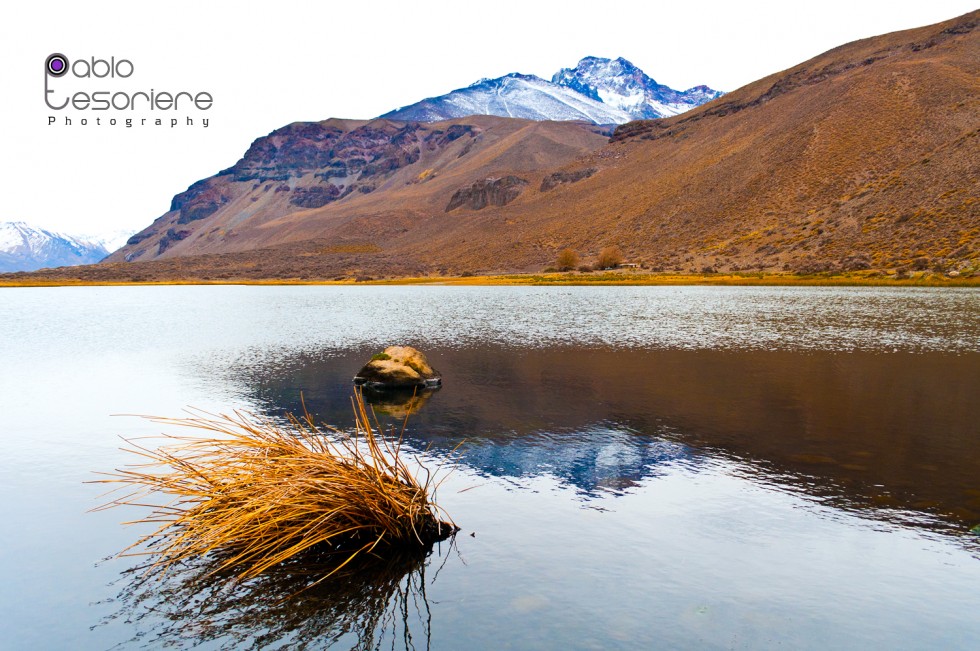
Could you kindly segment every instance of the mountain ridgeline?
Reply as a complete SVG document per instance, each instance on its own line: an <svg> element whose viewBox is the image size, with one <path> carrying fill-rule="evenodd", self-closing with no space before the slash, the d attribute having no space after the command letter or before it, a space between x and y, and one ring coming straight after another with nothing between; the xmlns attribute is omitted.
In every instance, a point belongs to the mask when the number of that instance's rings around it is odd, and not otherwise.
<svg viewBox="0 0 980 651"><path fill-rule="evenodd" d="M977 11L939 24L852 42L671 117L600 127L603 118L561 122L475 114L445 120L380 118L291 124L255 141L239 163L175 196L169 210L101 264L57 272L88 280L190 278L212 279L321 279L534 271L553 265L559 252L570 247L587 264L605 247L618 245L627 261L662 271L817 271L933 269L962 275L980 273L980 43ZM644 74L621 60L585 59L575 68L558 72L553 83L607 111L627 113L709 98L714 91L696 88L681 93L651 86ZM506 83L537 84L540 80L508 76Z"/></svg>
<svg viewBox="0 0 980 651"><path fill-rule="evenodd" d="M655 81L627 60L620 58L613 60L597 57L585 57L573 68L565 68L554 74L550 81L531 75L514 73L493 79L482 79L467 87L394 110L381 116L386 119L429 122L475 115L492 115L537 120L582 120L599 124L619 124L638 119L651 119L676 115L719 97L724 94L701 85L686 91L677 91Z"/></svg>

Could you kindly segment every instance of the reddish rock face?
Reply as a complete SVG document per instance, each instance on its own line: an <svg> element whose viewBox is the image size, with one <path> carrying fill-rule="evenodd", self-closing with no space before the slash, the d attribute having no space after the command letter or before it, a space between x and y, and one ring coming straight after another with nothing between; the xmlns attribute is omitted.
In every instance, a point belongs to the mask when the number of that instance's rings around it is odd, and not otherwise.
<svg viewBox="0 0 980 651"><path fill-rule="evenodd" d="M401 168L419 161L422 150L437 151L463 136L475 137L477 131L470 125L452 125L446 131L426 129L418 123L399 124L388 122L375 122L347 131L329 124L319 123L296 123L288 125L254 141L242 159L214 177L197 182L173 198L170 210L179 212L176 224L186 224L209 217L231 201L230 183L251 181L257 184L277 182L276 192L293 192L289 204L302 208L318 208L344 197L356 190L362 193L372 192L380 180ZM293 188L286 182L312 174L320 185Z"/></svg>
<svg viewBox="0 0 980 651"><path fill-rule="evenodd" d="M467 187L459 189L455 192L446 208L446 213L462 206L475 210L479 210L489 205L498 206L504 206L518 197L529 182L512 174L501 178L491 178L478 181Z"/></svg>
<svg viewBox="0 0 980 651"><path fill-rule="evenodd" d="M176 224L185 224L205 218L213 214L229 201L228 194L221 188L221 184L214 179L208 179L194 184L186 191L174 197L170 209L180 211Z"/></svg>
<svg viewBox="0 0 980 651"><path fill-rule="evenodd" d="M191 234L191 231L187 230L177 230L171 227L160 240L158 246L158 253L162 253L173 243L183 240Z"/></svg>
<svg viewBox="0 0 980 651"><path fill-rule="evenodd" d="M592 167L574 171L561 171L551 174L543 179L540 188L540 192L546 192L561 184L570 183L574 183L586 178L590 177L597 172L597 168Z"/></svg>
<svg viewBox="0 0 980 651"><path fill-rule="evenodd" d="M453 125L447 132L427 129L418 123L402 124L384 121L376 121L348 131L326 123L294 123L256 140L238 163L219 174L231 176L235 181L282 181L312 173L324 180L348 178L352 176L373 177L393 171L417 161L423 148L432 151L440 148L464 135L474 136L472 127Z"/></svg>
<svg viewBox="0 0 980 651"><path fill-rule="evenodd" d="M304 188L297 188L293 193L288 203L304 208L318 208L346 195L352 188L348 187L346 191L340 187L327 183L329 184Z"/></svg>

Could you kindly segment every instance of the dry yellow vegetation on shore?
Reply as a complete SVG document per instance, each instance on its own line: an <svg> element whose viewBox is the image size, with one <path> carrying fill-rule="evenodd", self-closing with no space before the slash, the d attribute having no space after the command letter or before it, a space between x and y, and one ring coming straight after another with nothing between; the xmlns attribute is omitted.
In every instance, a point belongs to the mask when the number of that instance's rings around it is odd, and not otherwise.
<svg viewBox="0 0 980 651"><path fill-rule="evenodd" d="M910 287L980 287L980 276L951 277L929 272L900 277L873 272L855 272L836 274L816 274L806 275L774 272L686 274L614 270L595 273L567 272L545 273L523 273L457 276L430 276L361 280L352 279L336 280L315 280L280 278L274 279L199 279L195 278L161 279L146 281L92 281L73 278L14 278L0 279L0 287L136 286L181 285L249 285L266 286L317 285L440 285L463 286L671 286L698 285L737 286L887 286Z"/></svg>

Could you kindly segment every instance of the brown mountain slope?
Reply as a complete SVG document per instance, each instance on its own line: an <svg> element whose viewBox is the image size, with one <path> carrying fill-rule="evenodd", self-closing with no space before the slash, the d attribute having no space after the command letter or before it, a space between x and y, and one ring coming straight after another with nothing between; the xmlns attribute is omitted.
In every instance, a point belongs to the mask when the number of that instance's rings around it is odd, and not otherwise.
<svg viewBox="0 0 980 651"><path fill-rule="evenodd" d="M371 251L434 214L442 222L447 204L457 190L486 179L514 176L510 195L520 194L531 178L540 183L541 173L606 145L610 131L582 123L538 122L481 116L427 124L394 122L386 120L360 121L333 119L318 123L294 123L256 141L236 166L197 183L173 199L171 210L137 235L109 260L143 261L187 255L243 251L313 238L326 239L339 246L350 240ZM498 204L510 197L497 197Z"/></svg>
<svg viewBox="0 0 980 651"><path fill-rule="evenodd" d="M524 268L551 263L560 247L569 246L590 255L606 245L618 244L628 256L667 269L811 269L912 264L975 269L980 252L980 132L980 40L976 29L979 12L943 24L852 43L743 88L682 117L620 126L610 145L566 169L599 168L590 178L546 192L529 192L479 223L449 232L429 234L424 246L439 251L442 262L456 268L493 268L496 259ZM481 241L479 255L457 241ZM426 254L421 241L408 249L417 256Z"/></svg>
<svg viewBox="0 0 980 651"><path fill-rule="evenodd" d="M841 46L796 67L767 77L679 117L620 126L609 143L591 127L574 123L531 122L481 116L431 124L343 121L291 125L257 141L237 165L177 196L170 210L110 260L150 261L140 265L105 265L90 274L101 276L317 277L536 270L553 263L559 250L571 246L587 259L606 245L620 245L627 257L667 270L894 268L907 265L973 273L980 268L980 63L979 11L940 24L876 37Z"/></svg>

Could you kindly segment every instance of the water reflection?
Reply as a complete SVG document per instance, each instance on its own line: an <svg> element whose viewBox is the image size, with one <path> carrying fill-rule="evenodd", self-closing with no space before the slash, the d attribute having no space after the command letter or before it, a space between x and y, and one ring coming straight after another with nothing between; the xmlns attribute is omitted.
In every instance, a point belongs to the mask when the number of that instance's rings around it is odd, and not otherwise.
<svg viewBox="0 0 980 651"><path fill-rule="evenodd" d="M404 388L381 390L364 387L362 390L365 401L372 406L375 413L392 419L399 419L403 420L416 413L426 404L439 388Z"/></svg>
<svg viewBox="0 0 980 651"><path fill-rule="evenodd" d="M546 409L533 416L514 409L509 400L520 402L530 397L518 381L497 384L490 375L484 377L502 391L489 391L481 397L478 386L466 388L458 386L440 390L364 391L365 400L371 404L377 416L400 429L404 427L409 444L419 450L430 449L443 456L456 452L461 462L482 475L520 479L548 473L585 496L621 492L638 484L642 479L659 473L658 466L683 459L692 463L696 458L688 447L675 440L668 440L669 429L661 426L657 432L642 431L614 421L604 422L583 415L560 424L551 419L551 409ZM304 355L289 362L282 360L268 366L259 365L239 370L250 377L249 384L256 388L266 413L280 416L306 409L317 419L342 426L349 418L350 380L345 378L346 368L357 356L315 358ZM553 408L560 407L569 396L557 391ZM468 408L458 403L462 395L473 401Z"/></svg>
<svg viewBox="0 0 980 651"><path fill-rule="evenodd" d="M433 555L431 548L414 554L364 557L339 568L344 558L313 552L274 567L253 580L239 581L230 570L220 569L220 558L211 558L169 569L165 573L145 566L131 568L123 574L124 587L116 599L122 606L103 623L121 619L136 626L134 638L116 646L122 648L138 642L143 646L183 647L188 646L227 649L285 649L306 650L332 648L366 649L429 649L431 640L431 612L426 590L436 577L426 577L434 562L444 563L453 549L453 541L442 544L440 554Z"/></svg>
<svg viewBox="0 0 980 651"><path fill-rule="evenodd" d="M661 474L665 465L682 460L693 461L697 459L687 446L621 428L598 425L582 431L532 434L527 436L497 439L487 437L475 439L461 448L461 458L464 463L481 473L499 477L522 478L548 474L573 487L586 497L620 493L635 487L642 479Z"/></svg>
<svg viewBox="0 0 980 651"><path fill-rule="evenodd" d="M413 445L447 451L465 440L462 462L485 474L514 478L549 473L589 495L598 490L622 490L658 472L658 467L681 458L694 465L704 455L723 455L760 483L794 490L822 502L919 525L939 518L964 530L980 522L980 457L975 452L980 426L974 395L980 395L980 356L974 353L938 354L810 351L638 350L549 348L532 350L501 346L477 346L470 349L430 348L425 352L443 372L443 389L415 407L405 434ZM331 423L346 423L351 375L369 353L369 349L281 355L233 367L226 378L271 414L299 410L301 392L314 416ZM390 412L400 423L408 410Z"/></svg>

